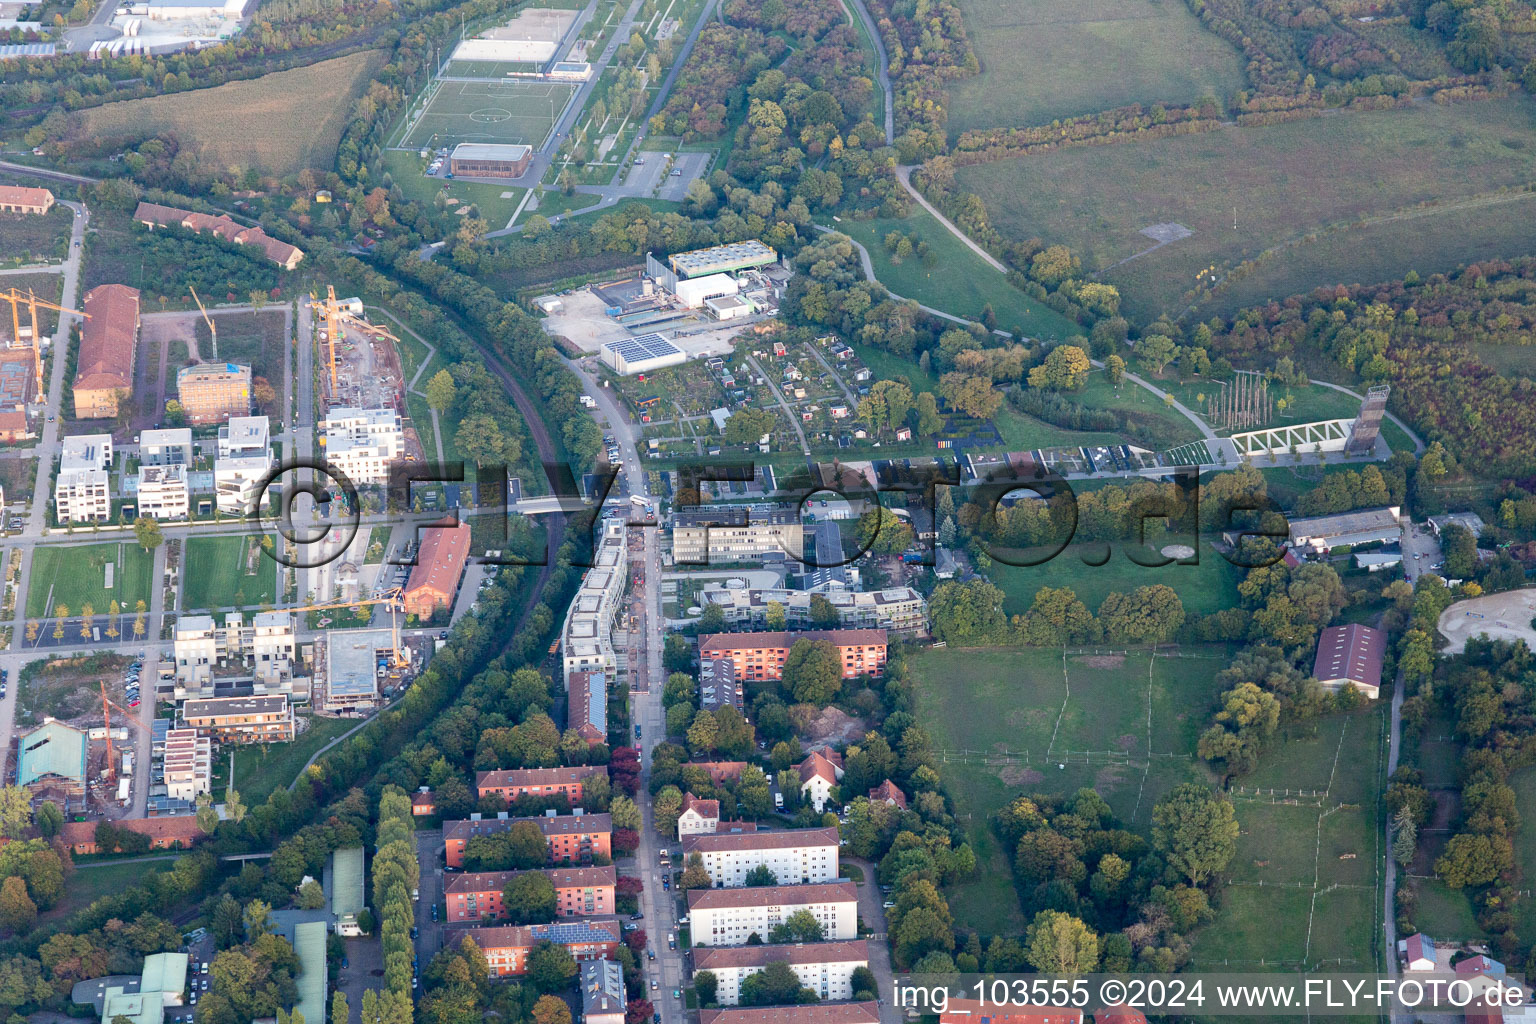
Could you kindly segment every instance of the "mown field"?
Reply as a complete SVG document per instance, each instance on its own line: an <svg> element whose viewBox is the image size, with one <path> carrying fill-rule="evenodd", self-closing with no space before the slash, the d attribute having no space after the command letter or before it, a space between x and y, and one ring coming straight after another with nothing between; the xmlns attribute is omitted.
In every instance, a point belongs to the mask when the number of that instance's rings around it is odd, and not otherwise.
<svg viewBox="0 0 1536 1024"><path fill-rule="evenodd" d="M1378 279L1453 265L1469 254L1527 253L1536 242L1536 218L1510 216L1520 201L1487 207L1478 215L1419 216L1420 203L1464 200L1536 179L1536 102L1525 96L1449 107L1426 103L1403 110L1340 114L1272 126L1238 128L1123 145L1075 149L963 168L956 175L959 185L981 196L996 227L1011 236L1064 242L1082 253L1085 267L1121 289L1126 315L1146 321L1164 310L1178 312L1198 273L1216 263L1219 269L1333 226L1410 211L1415 216L1364 230L1318 234L1318 241L1285 248L1217 300L1225 306L1285 294L1339 280ZM1154 244L1140 230L1165 221L1182 224L1195 234L1107 270Z"/></svg>
<svg viewBox="0 0 1536 1024"><path fill-rule="evenodd" d="M276 601L276 563L260 551L259 536L238 536L192 537L186 543L186 567L182 604L187 610L213 610L231 607L271 606Z"/></svg>
<svg viewBox="0 0 1536 1024"><path fill-rule="evenodd" d="M967 31L983 73L950 85L950 137L969 129L1046 124L1054 119L1092 113L1138 102L1184 104L1206 95L1224 98L1244 86L1243 62L1232 46L1205 29L1186 4L1172 0L1097 0L1068 4L1043 0L960 0Z"/></svg>
<svg viewBox="0 0 1536 1024"><path fill-rule="evenodd" d="M1129 560L1124 551L1132 545L1117 543L1109 562L1096 566L1085 563L1084 558L1102 558L1102 545L1070 546L1052 560L1036 566L994 566L992 577L1005 594L1004 611L1010 615L1024 613L1041 587L1070 588L1094 612L1107 594L1114 591L1129 592L1143 585L1165 584L1177 590L1186 612L1205 614L1237 605L1237 585L1243 573L1205 545L1199 548L1199 565L1172 564L1158 567L1141 566ZM1175 537L1160 543L1189 542Z"/></svg>
<svg viewBox="0 0 1536 1024"><path fill-rule="evenodd" d="M246 81L232 82L215 88L108 104L80 112L70 123L73 137L135 139L163 132L174 133L184 148L190 148L205 165L254 169L281 177L304 168L330 170L350 108L385 59L381 51L364 51Z"/></svg>
<svg viewBox="0 0 1536 1024"><path fill-rule="evenodd" d="M1208 778L1204 768L1190 756L1216 691L1214 676L1227 661L1223 647L1189 647L1182 656L1062 654L1058 649L929 650L914 657L919 716L946 755L942 773L980 864L975 877L947 892L955 917L986 933L1021 933L1024 926L1007 856L991 827L991 818L1011 799L1023 793L1069 793L1088 785L1098 790L1122 819L1139 830L1149 829L1151 809L1165 792L1182 782Z"/></svg>
<svg viewBox="0 0 1536 1024"><path fill-rule="evenodd" d="M111 601L117 600L125 612L132 612L137 601L150 598L152 557L134 542L124 542L79 546L40 546L34 551L25 614L30 618L52 617L60 603L68 608L70 616L80 616L84 604L90 603L96 616L109 613ZM114 563L114 579L110 591L104 584L107 563Z"/></svg>

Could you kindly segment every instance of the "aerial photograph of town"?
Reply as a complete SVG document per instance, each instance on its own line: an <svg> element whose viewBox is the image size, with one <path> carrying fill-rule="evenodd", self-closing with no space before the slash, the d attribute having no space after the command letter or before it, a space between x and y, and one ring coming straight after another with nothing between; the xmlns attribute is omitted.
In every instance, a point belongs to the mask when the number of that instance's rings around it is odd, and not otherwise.
<svg viewBox="0 0 1536 1024"><path fill-rule="evenodd" d="M0 0L0 1024L1174 1024L1536 1024L1536 0Z"/></svg>

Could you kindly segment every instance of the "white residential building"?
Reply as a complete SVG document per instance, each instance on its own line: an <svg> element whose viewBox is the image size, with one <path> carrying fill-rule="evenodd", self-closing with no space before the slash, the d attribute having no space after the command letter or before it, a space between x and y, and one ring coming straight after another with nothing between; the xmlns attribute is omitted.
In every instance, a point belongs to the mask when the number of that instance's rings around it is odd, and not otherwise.
<svg viewBox="0 0 1536 1024"><path fill-rule="evenodd" d="M798 560L802 558L808 529L800 522L798 509L792 506L758 505L704 505L674 511L672 519L673 553L676 564L717 564L768 558Z"/></svg>
<svg viewBox="0 0 1536 1024"><path fill-rule="evenodd" d="M255 695L287 694L297 700L308 700L308 682L295 679L297 667L297 641L294 617L289 611L258 612L248 626L239 613L226 613L223 626L218 626L211 615L184 615L177 619L173 641L176 677L175 700L213 697L213 671L216 664L236 661L253 664L254 690Z"/></svg>
<svg viewBox="0 0 1536 1024"><path fill-rule="evenodd" d="M191 465L193 458L193 442L191 428L177 428L144 430L139 438L140 465Z"/></svg>
<svg viewBox="0 0 1536 1024"><path fill-rule="evenodd" d="M832 883L725 889L696 889L688 891L687 898L691 939L694 946L738 946L746 944L754 933L766 943L771 929L796 912L807 909L821 925L826 939L849 940L857 937L857 889L852 880Z"/></svg>
<svg viewBox="0 0 1536 1024"><path fill-rule="evenodd" d="M689 792L684 794L681 813L678 818L677 827L678 838L683 839L691 835L711 834L717 831L720 823L719 799L700 799Z"/></svg>
<svg viewBox="0 0 1536 1024"><path fill-rule="evenodd" d="M168 798L194 802L198 796L211 792L212 740L194 729L171 729L166 733L163 762L163 772Z"/></svg>
<svg viewBox="0 0 1536 1024"><path fill-rule="evenodd" d="M213 667L219 659L224 645L222 631L216 626L212 615L183 615L176 619L173 643L176 677L176 700L182 700L189 696L201 696L204 689L211 690Z"/></svg>
<svg viewBox="0 0 1536 1024"><path fill-rule="evenodd" d="M867 592L855 592L837 588L818 595L826 599L838 613L837 628L881 628L895 632L925 632L927 625L927 601L912 587L892 587L883 590ZM775 589L730 589L715 582L707 585L699 594L700 602L722 606L728 627L766 630L768 605L776 603L784 610L786 629L817 629L811 618L812 592L803 590Z"/></svg>
<svg viewBox="0 0 1536 1024"><path fill-rule="evenodd" d="M327 462L342 472L355 485L381 485L388 482L390 465L403 454L404 446L403 430L399 414L391 408L364 409L339 407L329 411L318 427Z"/></svg>
<svg viewBox="0 0 1536 1024"><path fill-rule="evenodd" d="M189 497L186 466L178 464L142 466L138 473L137 506L139 515L159 519L186 518L189 513Z"/></svg>
<svg viewBox="0 0 1536 1024"><path fill-rule="evenodd" d="M218 509L229 514L246 514L254 508L259 498L257 491L269 475L273 463L270 442L270 420L265 416L233 417L219 428L214 474Z"/></svg>
<svg viewBox="0 0 1536 1024"><path fill-rule="evenodd" d="M54 495L56 512L60 524L75 521L105 522L111 517L111 501L108 470L113 454L111 435L106 434L68 436L62 443L60 468L56 478Z"/></svg>
<svg viewBox="0 0 1536 1024"><path fill-rule="evenodd" d="M562 632L561 644L565 682L576 672L599 672L611 675L617 667L611 636L614 620L624 591L627 560L624 548L627 527L622 519L616 517L604 520L603 534L591 568L583 578L580 588L569 606Z"/></svg>
<svg viewBox="0 0 1536 1024"><path fill-rule="evenodd" d="M701 854L703 864L716 888L745 886L745 876L755 867L766 865L783 885L834 882L839 876L839 834L837 828L820 828L767 832L719 834L690 836L683 840L684 864L696 852Z"/></svg>
<svg viewBox="0 0 1536 1024"><path fill-rule="evenodd" d="M856 969L868 966L867 942L863 938L847 941L725 947L698 947L694 954L694 972L709 970L717 977L716 1002L722 1006L738 1006L741 982L774 962L788 963L803 985L815 991L823 1001L851 999L853 995L851 978Z"/></svg>

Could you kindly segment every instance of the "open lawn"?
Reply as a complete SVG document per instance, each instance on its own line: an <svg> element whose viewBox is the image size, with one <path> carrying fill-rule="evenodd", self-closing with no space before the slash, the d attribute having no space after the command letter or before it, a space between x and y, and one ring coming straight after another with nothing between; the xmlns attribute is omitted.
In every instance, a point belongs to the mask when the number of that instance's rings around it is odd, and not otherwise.
<svg viewBox="0 0 1536 1024"><path fill-rule="evenodd" d="M1196 936L1193 958L1199 966L1257 967L1259 960L1278 966L1339 964L1347 969L1374 970L1380 960L1381 804L1385 707L1350 715L1336 715L1314 722L1291 724L1254 771L1231 786L1241 832L1237 852L1227 870L1230 883L1222 895L1216 921Z"/></svg>
<svg viewBox="0 0 1536 1024"><path fill-rule="evenodd" d="M1268 393L1274 409L1273 416L1261 427L1276 427L1331 419L1352 418L1359 414L1360 400L1333 389L1318 385L1292 386L1271 385ZM1172 394L1187 407L1202 415L1219 435L1262 428L1245 426L1228 428L1208 412L1220 399L1223 382L1211 379L1195 378L1185 381L1177 380L1170 370L1169 379L1153 380L1162 389ZM1189 420L1179 417L1187 424Z"/></svg>
<svg viewBox="0 0 1536 1024"><path fill-rule="evenodd" d="M1187 613L1203 614L1235 606L1238 600L1236 588L1242 572L1204 545L1199 550L1199 565L1173 564L1157 567L1142 566L1130 561L1125 552L1135 546L1121 542L1108 562L1098 566L1087 564L1084 557L1102 558L1103 545L1070 546L1048 562L1034 566L994 566L991 573L994 581L1005 593L1004 611L1010 615L1026 611L1040 587L1070 588L1094 612L1109 592L1129 592L1138 587L1162 583L1176 589ZM1179 538L1169 537L1167 543L1184 542Z"/></svg>
<svg viewBox="0 0 1536 1024"><path fill-rule="evenodd" d="M868 250L877 280L896 294L962 318L979 319L986 305L991 304L1000 329L1042 339L1062 339L1085 334L1083 328L1011 286L1003 275L980 258L923 209L916 207L906 219L843 220L832 227L859 242ZM885 247L885 238L892 230L911 237L915 248L920 240L929 246L928 255L895 262Z"/></svg>
<svg viewBox="0 0 1536 1024"><path fill-rule="evenodd" d="M70 208L56 204L47 214L41 216L15 213L0 213L0 253L6 261L19 265L45 259L57 259L65 256L74 213ZM6 289L17 285L14 278L8 276L4 283Z"/></svg>
<svg viewBox="0 0 1536 1024"><path fill-rule="evenodd" d="M96 862L76 860L76 870L71 876L60 901L39 917L39 923L61 922L75 912L83 909L102 896L118 893L143 882L148 874L155 871L170 871L181 854L169 853L150 860L138 860L134 863L116 863L105 859Z"/></svg>
<svg viewBox="0 0 1536 1024"><path fill-rule="evenodd" d="M260 537L250 536L191 537L187 540L182 607L188 610L211 610L232 607L256 607L276 604L276 563L260 550Z"/></svg>
<svg viewBox="0 0 1536 1024"><path fill-rule="evenodd" d="M151 591L152 556L131 542L73 546L39 546L34 550L25 614L30 618L51 617L60 603L67 606L70 616L79 615L84 604L90 602L96 615L107 615L111 601L117 600L125 612L131 612L139 599L148 602ZM106 589L106 568L110 562L113 567L112 589Z"/></svg>
<svg viewBox="0 0 1536 1024"><path fill-rule="evenodd" d="M1205 29L1187 5L1166 0L1094 0L1069 4L1040 0L961 0L967 32L982 68L981 74L951 84L949 128L952 139L966 129L1034 125L1136 103L1186 104L1205 95L1225 97L1244 86L1243 60L1232 46Z"/></svg>
<svg viewBox="0 0 1536 1024"><path fill-rule="evenodd" d="M1085 270L1120 288L1126 314L1139 321L1182 308L1199 272L1215 264L1218 271L1329 226L1397 213L1425 203L1463 200L1507 186L1522 186L1536 176L1536 102L1524 96L1456 106L1424 104L1405 109L1332 115L1270 126L1233 128L1122 145L1070 149L959 169L956 183L983 198L993 223L1007 235L1065 243L1083 254ZM1348 267L1368 254L1373 277L1396 276L1412 268L1428 271L1480 244L1529 250L1536 233L1536 218L1512 216L1507 202L1501 218L1415 216L1402 233L1385 232L1339 250ZM1284 284L1267 290L1278 297L1337 278L1303 246L1268 259L1260 269ZM1194 234L1120 265L1155 244L1141 230L1167 221L1181 224ZM1480 225L1491 230L1486 239L1474 237ZM1402 243L1389 251L1387 234Z"/></svg>
<svg viewBox="0 0 1536 1024"><path fill-rule="evenodd" d="M270 793L293 782L307 760L332 739L358 724L355 720L310 716L304 732L291 743L246 745L234 748L234 785L244 801L255 804L264 801Z"/></svg>
<svg viewBox="0 0 1536 1024"><path fill-rule="evenodd" d="M107 104L83 110L71 118L70 135L77 138L137 140L161 132L176 135L184 152L191 151L203 166L249 168L281 177L305 168L328 170L334 165L336 148L355 100L385 60L383 51L363 51L313 64L212 88Z"/></svg>
<svg viewBox="0 0 1536 1024"><path fill-rule="evenodd" d="M947 891L954 915L985 933L1020 932L1024 928L1006 854L991 828L992 817L1013 797L1028 792L1069 793L1087 785L1097 789L1126 823L1143 830L1149 826L1151 809L1161 795L1181 782L1207 777L1191 755L1194 739L1216 691L1214 677L1226 660L1222 647L1189 647L1180 656L1063 654L1060 650L1009 649L928 651L914 656L911 663L917 683L917 712L943 753L942 775L981 867L973 879Z"/></svg>
<svg viewBox="0 0 1536 1024"><path fill-rule="evenodd" d="M1125 381L1117 388L1112 385L1105 371L1094 370L1081 389L1068 395L1071 400L1089 409L1112 409L1124 414L1128 421L1127 437L1138 444L1157 451L1200 440L1202 435L1193 422L1150 391L1132 382ZM1162 382L1152 381L1161 387Z"/></svg>

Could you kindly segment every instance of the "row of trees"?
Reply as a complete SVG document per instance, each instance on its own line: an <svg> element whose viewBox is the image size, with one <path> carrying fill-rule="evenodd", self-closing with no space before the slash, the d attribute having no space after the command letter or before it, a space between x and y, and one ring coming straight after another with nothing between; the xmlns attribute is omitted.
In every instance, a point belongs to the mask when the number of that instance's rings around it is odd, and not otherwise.
<svg viewBox="0 0 1536 1024"><path fill-rule="evenodd" d="M414 902L411 895L419 886L420 867L415 847L414 820L409 793L397 786L384 786L379 798L375 853L372 859L373 903L380 930L384 967L384 986L388 997L408 1003L412 995L412 980L415 976L415 958L412 931L414 927Z"/></svg>
<svg viewBox="0 0 1536 1024"><path fill-rule="evenodd" d="M1128 594L1111 591L1103 600L1095 616L1069 588L1040 588L1027 612L1008 618L1003 611L1003 591L983 579L942 582L930 595L930 614L934 637L963 647L1015 643L1043 646L1103 641L1118 644L1153 644L1171 641L1185 622L1185 613L1177 591L1163 583L1139 587Z"/></svg>

